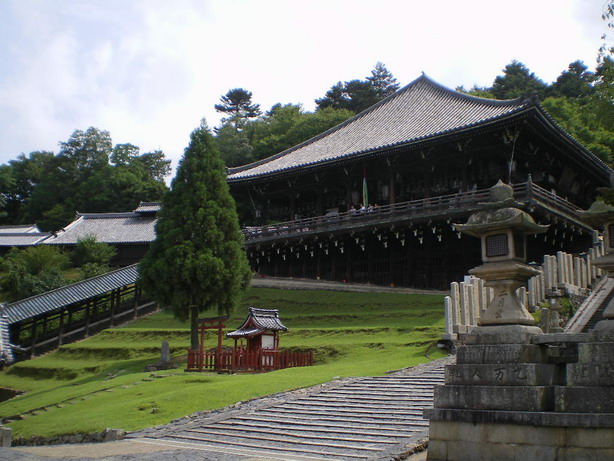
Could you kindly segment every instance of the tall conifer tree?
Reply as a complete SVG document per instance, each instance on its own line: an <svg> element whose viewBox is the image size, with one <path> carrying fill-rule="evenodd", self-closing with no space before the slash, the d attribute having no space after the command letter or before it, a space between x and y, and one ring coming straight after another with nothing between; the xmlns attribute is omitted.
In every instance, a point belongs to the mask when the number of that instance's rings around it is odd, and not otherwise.
<svg viewBox="0 0 614 461"><path fill-rule="evenodd" d="M214 309L220 314L230 313L239 300L242 291L248 284L251 274L243 248L243 238L239 227L234 200L231 196L226 181L226 172L213 138L204 123L191 134L190 145L186 149L171 185L171 190L164 196L156 228L156 238L140 265L140 279L145 289L164 307L172 311L177 318L191 321L191 349L198 349L197 318L202 311Z"/></svg>

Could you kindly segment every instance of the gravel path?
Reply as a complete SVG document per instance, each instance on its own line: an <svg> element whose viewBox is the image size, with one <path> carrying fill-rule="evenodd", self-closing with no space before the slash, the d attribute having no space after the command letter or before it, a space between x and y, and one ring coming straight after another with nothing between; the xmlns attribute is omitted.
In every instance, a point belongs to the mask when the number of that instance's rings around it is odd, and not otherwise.
<svg viewBox="0 0 614 461"><path fill-rule="evenodd" d="M427 294L448 295L449 291L432 290L397 287L388 287L369 284L349 283L345 283L319 280L296 278L264 277L255 276L252 280L251 284L255 287L264 287L268 288L318 290L358 292L400 293L407 294Z"/></svg>

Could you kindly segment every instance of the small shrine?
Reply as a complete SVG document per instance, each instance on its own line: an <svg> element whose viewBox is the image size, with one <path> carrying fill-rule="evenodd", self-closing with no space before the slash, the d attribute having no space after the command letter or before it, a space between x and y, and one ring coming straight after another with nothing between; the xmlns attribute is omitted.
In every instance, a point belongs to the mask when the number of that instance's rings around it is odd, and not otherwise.
<svg viewBox="0 0 614 461"><path fill-rule="evenodd" d="M228 318L199 319L199 329L201 333L199 350L190 350L188 354L188 363L187 370L192 371L214 370L219 372L224 371L247 371L254 372L269 371L292 367L313 365L313 357L311 351L305 352L293 352L279 350L279 333L289 329L282 323L277 309L264 309L249 307L247 316L239 328L226 334L226 337L234 340L234 346L231 350L222 346L224 323ZM204 347L204 334L205 330L217 330L217 348L207 351Z"/></svg>
<svg viewBox="0 0 614 461"><path fill-rule="evenodd" d="M227 334L226 337L234 339L234 349L242 351L253 352L262 349L274 351L279 351L279 332L289 330L282 323L277 309L261 309L253 307L249 307L247 316L242 325L236 330Z"/></svg>

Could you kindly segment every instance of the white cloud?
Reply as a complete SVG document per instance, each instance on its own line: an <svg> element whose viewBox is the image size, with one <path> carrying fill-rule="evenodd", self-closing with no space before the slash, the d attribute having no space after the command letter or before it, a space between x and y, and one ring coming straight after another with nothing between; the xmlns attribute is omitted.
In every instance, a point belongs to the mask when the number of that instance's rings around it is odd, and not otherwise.
<svg viewBox="0 0 614 461"><path fill-rule="evenodd" d="M57 150L57 142L66 140L73 130L96 126L110 131L114 142L132 142L145 151L162 148L176 163L188 141L188 136L204 115L212 126L220 119L212 107L229 88L242 87L254 92L254 100L267 109L276 102L302 103L308 110L335 82L366 77L377 60L385 63L403 85L425 72L447 86L489 85L511 59L520 60L545 81L551 81L574 60L581 59L592 67L605 25L600 19L602 0L519 0L509 3L480 0L425 2L414 1L316 0L295 3L284 0L141 1L99 0L6 0L0 3L0 26L5 31L0 40L0 164L22 153L40 149Z"/></svg>

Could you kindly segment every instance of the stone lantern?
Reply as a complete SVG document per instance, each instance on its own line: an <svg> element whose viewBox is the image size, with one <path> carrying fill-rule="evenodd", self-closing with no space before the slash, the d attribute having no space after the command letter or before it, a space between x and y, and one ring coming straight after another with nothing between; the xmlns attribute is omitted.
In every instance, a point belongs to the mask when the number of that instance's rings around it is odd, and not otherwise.
<svg viewBox="0 0 614 461"><path fill-rule="evenodd" d="M485 286L494 288L494 297L478 321L478 327L472 333L487 332L481 327L523 326L520 330L530 334L541 334L541 329L535 327L535 321L515 292L518 288L526 285L527 280L539 272L526 263L526 235L546 232L548 226L538 225L529 214L519 208L524 206L513 199L513 188L499 181L490 191L490 202L482 204L484 209L471 215L466 224L457 224L456 228L461 232L481 239L482 259L484 263L468 272L486 281ZM500 332L512 332L508 327ZM491 328L490 332L495 333L496 331Z"/></svg>
<svg viewBox="0 0 614 461"><path fill-rule="evenodd" d="M600 201L595 201L587 211L579 212L580 218L593 227L598 229L603 230L603 237L605 253L603 256L597 258L592 261L593 265L607 272L609 278L614 278L614 206L612 206ZM609 336L614 337L614 302L611 302L605 310L603 314L604 320L598 322L593 331L599 336Z"/></svg>

